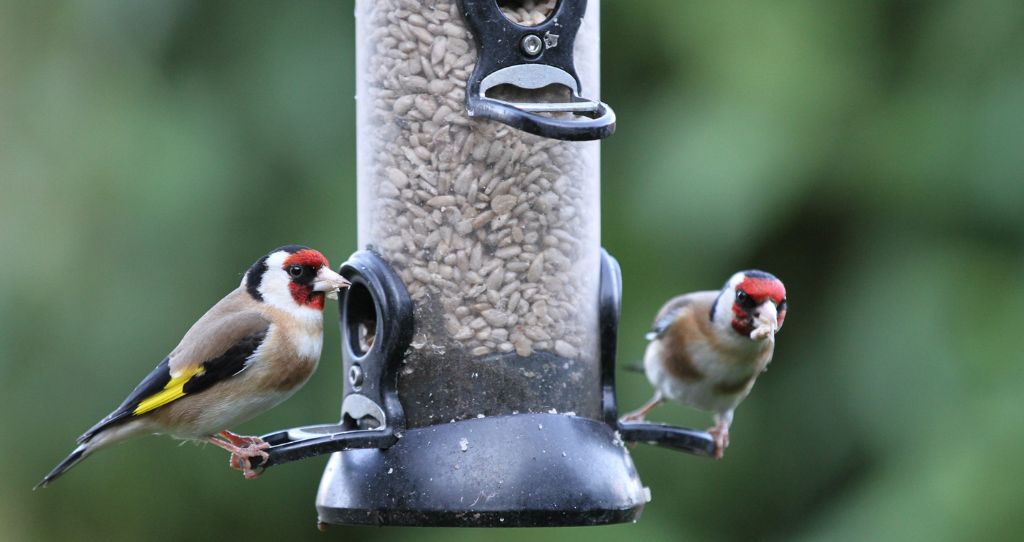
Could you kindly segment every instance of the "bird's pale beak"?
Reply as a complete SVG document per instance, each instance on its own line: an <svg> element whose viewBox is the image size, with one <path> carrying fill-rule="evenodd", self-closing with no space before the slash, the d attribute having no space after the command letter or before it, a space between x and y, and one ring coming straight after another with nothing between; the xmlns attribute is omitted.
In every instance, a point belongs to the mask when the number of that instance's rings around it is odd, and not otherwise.
<svg viewBox="0 0 1024 542"><path fill-rule="evenodd" d="M761 304L755 311L755 324L756 328L755 333L759 335L763 335L763 338L773 338L778 329L778 312L777 307L773 301L769 300Z"/></svg>
<svg viewBox="0 0 1024 542"><path fill-rule="evenodd" d="M324 265L318 272L313 284L313 290L320 292L327 292L327 297L331 299L337 299L339 289L350 287L350 282L339 274Z"/></svg>
<svg viewBox="0 0 1024 542"><path fill-rule="evenodd" d="M777 307L774 302L769 300L762 304L758 309L759 315L757 319L765 324L769 324L773 327L777 327L778 312Z"/></svg>

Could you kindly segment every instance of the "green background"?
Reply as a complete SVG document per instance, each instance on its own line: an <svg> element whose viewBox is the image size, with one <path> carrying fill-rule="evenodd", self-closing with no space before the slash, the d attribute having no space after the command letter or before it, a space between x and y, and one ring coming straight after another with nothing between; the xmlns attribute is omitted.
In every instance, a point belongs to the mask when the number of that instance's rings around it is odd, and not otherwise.
<svg viewBox="0 0 1024 542"><path fill-rule="evenodd" d="M772 366L737 412L731 449L720 463L639 445L632 453L653 497L638 525L552 530L335 529L317 533L313 499L325 458L288 465L250 483L226 468L224 452L161 438L142 439L99 453L49 489L31 492L32 485L71 448L74 438L113 407L212 302L234 287L248 264L271 247L293 242L318 247L338 265L355 247L353 2L51 1L0 1L0 540L342 539L368 541L504 539L561 540L1009 540L1024 537L1024 435L1022 327L1024 320L1024 5L1019 0L933 1L892 0L701 2L611 2L602 5L603 97L619 113L618 133L603 145L603 243L622 263L625 286L619 357L622 364L641 357L644 332L661 301L686 290L717 288L733 270L757 266L785 279L791 307ZM320 373L290 402L240 428L251 433L337 419L340 378L337 328L328 324ZM651 392L640 374L621 372L618 393L624 409L640 404ZM666 405L653 418L704 428L710 416Z"/></svg>

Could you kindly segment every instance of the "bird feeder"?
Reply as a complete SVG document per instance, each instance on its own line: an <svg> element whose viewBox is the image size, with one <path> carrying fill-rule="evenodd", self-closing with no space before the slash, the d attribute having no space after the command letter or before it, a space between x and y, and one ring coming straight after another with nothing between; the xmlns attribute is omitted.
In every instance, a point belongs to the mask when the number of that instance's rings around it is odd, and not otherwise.
<svg viewBox="0 0 1024 542"><path fill-rule="evenodd" d="M653 424L619 424L614 393L614 363L621 288L618 264L599 245L599 140L614 132L615 113L599 100L598 1L500 2L493 0L357 0L358 241L361 248L339 270L352 284L340 302L344 375L341 423L280 431L263 437L272 445L264 467L331 452L316 501L320 521L331 524L498 526L592 525L634 521L649 498L624 442L645 441L708 456L715 447L706 433Z"/></svg>

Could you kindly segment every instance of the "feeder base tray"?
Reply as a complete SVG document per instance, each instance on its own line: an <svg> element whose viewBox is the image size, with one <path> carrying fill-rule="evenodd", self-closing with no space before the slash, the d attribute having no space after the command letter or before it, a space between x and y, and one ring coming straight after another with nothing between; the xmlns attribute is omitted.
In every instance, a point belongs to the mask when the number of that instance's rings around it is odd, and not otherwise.
<svg viewBox="0 0 1024 542"><path fill-rule="evenodd" d="M330 524L487 527L518 527L596 525L636 521L650 494L640 481L632 460L617 433L605 423L575 416L535 413L473 419L405 430L398 441L388 449L360 449L334 453L324 473L316 501L320 522Z"/></svg>

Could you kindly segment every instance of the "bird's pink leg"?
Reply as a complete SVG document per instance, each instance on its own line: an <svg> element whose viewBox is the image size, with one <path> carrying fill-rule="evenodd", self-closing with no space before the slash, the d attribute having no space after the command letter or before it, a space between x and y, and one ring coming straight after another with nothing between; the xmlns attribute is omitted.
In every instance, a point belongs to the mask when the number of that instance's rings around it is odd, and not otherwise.
<svg viewBox="0 0 1024 542"><path fill-rule="evenodd" d="M209 437L210 442L231 453L229 464L232 468L242 471L246 479L252 479L258 477L261 472L253 469L251 465L250 458L259 457L265 462L269 458L269 454L263 450L269 448L269 444L257 437L245 437L234 434L224 430L221 434L231 442L224 441L214 436Z"/></svg>
<svg viewBox="0 0 1024 542"><path fill-rule="evenodd" d="M720 459L723 457L725 448L729 446L729 430L733 417L733 413L731 410L723 413L714 413L715 426L708 429L708 433L713 436L716 445L715 454L715 459Z"/></svg>
<svg viewBox="0 0 1024 542"><path fill-rule="evenodd" d="M658 392L644 405L639 409L623 416L621 420L625 422L638 422L643 421L648 413L660 404L663 400L661 393Z"/></svg>
<svg viewBox="0 0 1024 542"><path fill-rule="evenodd" d="M260 449L265 449L271 446L259 437L253 436L242 436L225 430L220 432L221 435L233 444L240 447L249 446L254 446Z"/></svg>

